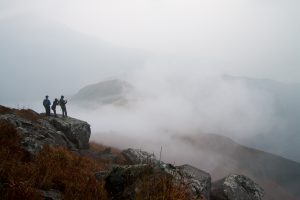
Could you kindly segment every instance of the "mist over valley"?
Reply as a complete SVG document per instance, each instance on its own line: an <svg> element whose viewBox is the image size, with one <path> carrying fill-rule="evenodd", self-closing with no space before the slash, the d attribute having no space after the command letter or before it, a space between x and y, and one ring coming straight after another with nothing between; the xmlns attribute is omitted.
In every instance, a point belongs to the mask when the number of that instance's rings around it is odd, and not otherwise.
<svg viewBox="0 0 300 200"><path fill-rule="evenodd" d="M263 187L266 192L265 200L281 199L294 200L299 199L300 161L300 108L299 104L300 94L300 42L299 2L293 0L283 1L266 1L230 0L225 2L220 0L205 1L187 0L137 1L133 0L108 2L92 0L60 1L42 1L30 0L25 3L19 0L0 2L0 105L20 109L32 109L38 113L44 113L43 100L47 94L51 102L63 94L67 100L68 116L88 122L91 126L91 141L102 145L120 149L134 148L153 153L162 161L176 165L183 165L187 163L210 173L214 181L233 173L245 174ZM59 105L56 112L61 113Z"/></svg>

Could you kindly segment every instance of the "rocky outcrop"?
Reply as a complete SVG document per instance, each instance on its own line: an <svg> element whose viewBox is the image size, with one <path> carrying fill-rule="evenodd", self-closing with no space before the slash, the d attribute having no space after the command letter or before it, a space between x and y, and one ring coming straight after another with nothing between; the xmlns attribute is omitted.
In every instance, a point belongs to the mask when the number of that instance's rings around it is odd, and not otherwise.
<svg viewBox="0 0 300 200"><path fill-rule="evenodd" d="M130 148L123 151L122 152L123 155L129 163L134 164L151 164L158 162L154 154L150 154L147 152L141 150L133 149Z"/></svg>
<svg viewBox="0 0 300 200"><path fill-rule="evenodd" d="M175 166L163 162L156 159L155 155L136 149L127 149L122 152L127 161L135 166L134 168L130 167L124 167L126 168L119 167L113 170L110 174L108 180L116 180L116 182L110 181L106 182L109 184L109 188L120 188L119 184L121 180L120 174L136 174L136 169L146 169L150 170L153 174L158 173L163 173L168 175L172 177L172 181L174 185L178 185L183 184L187 186L186 190L191 200L192 199L199 199L203 197L209 200L210 194L211 182L211 178L210 174L189 165ZM114 189L110 191L117 192ZM125 177L123 175L121 177ZM132 176L129 177L133 178Z"/></svg>
<svg viewBox="0 0 300 200"><path fill-rule="evenodd" d="M30 153L35 154L42 149L44 145L57 146L63 146L73 150L81 149L85 149L89 148L89 140L91 132L90 129L90 125L86 122L76 119L68 117L69 118L61 118L47 117L37 113L31 110L18 110L1 107L2 112L0 112L0 121L5 121L11 124L16 128L18 132L22 137L22 144L25 149Z"/></svg>
<svg viewBox="0 0 300 200"><path fill-rule="evenodd" d="M180 166L176 167L176 169L180 175L180 178L183 180L184 184L188 185L188 191L192 199L198 199L203 197L208 200L209 200L210 196L211 182L211 178L210 174L206 172L189 165L182 165L184 166Z"/></svg>
<svg viewBox="0 0 300 200"><path fill-rule="evenodd" d="M90 125L86 122L77 119L71 118L53 118L53 117L49 119L49 121L57 131L59 131L63 132L68 139L74 144L76 148L81 149L85 149L89 148L89 140L91 132L90 127Z"/></svg>
<svg viewBox="0 0 300 200"><path fill-rule="evenodd" d="M263 189L249 178L245 176L241 175L232 174L212 184L211 199L212 200L260 200L264 197L264 193Z"/></svg>
<svg viewBox="0 0 300 200"><path fill-rule="evenodd" d="M137 192L136 189L140 187L138 180L144 176L148 174L150 174L154 173L154 169L153 166L147 165L129 165L127 166L118 166L113 168L113 169L106 178L105 181L105 187L112 199L120 200L124 199L133 200L135 197Z"/></svg>
<svg viewBox="0 0 300 200"><path fill-rule="evenodd" d="M134 196L137 195L137 188L141 188L141 178L147 176L151 177L160 176L168 177L171 181L174 186L185 185L185 191L187 196L191 199L202 199L204 198L208 200L210 196L211 178L209 174L205 172L191 166L187 165L182 166L178 167L172 166L168 164L160 166L151 164L141 164L137 165L119 166L113 168L113 170L105 177L106 183L106 188L109 193L113 199L134 199Z"/></svg>
<svg viewBox="0 0 300 200"><path fill-rule="evenodd" d="M264 194L263 189L250 179L248 177L241 175L231 175L221 180L216 182L211 185L211 178L210 174L206 172L189 165L175 166L156 160L155 156L144 151L133 149L127 149L122 152L124 157L131 163L136 165L133 167L124 167L126 168L119 167L113 170L108 177L108 182L113 192L117 192L113 188L117 188L117 190L121 191L120 183L130 174L131 182L134 182L135 178L133 177L138 177L138 174L146 168L147 169L151 168L153 173L159 173L163 172L172 176L172 180L174 184L184 183L190 199L200 199L202 198L214 200L261 200Z"/></svg>

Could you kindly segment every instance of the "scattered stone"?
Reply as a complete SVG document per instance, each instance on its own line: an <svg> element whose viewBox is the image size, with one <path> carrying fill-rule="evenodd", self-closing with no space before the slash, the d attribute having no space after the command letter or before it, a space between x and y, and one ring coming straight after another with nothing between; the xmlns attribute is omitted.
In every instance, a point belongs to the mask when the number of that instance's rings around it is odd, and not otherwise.
<svg viewBox="0 0 300 200"><path fill-rule="evenodd" d="M212 200L260 200L262 199L264 195L264 191L259 185L254 182L249 178L245 176L241 175L232 174L212 184L211 199Z"/></svg>
<svg viewBox="0 0 300 200"><path fill-rule="evenodd" d="M210 196L211 184L211 178L210 174L206 172L189 165L181 165L183 166L176 167L184 183L189 186L188 188L190 195L191 199L198 199L204 197L205 197L205 199L209 200Z"/></svg>

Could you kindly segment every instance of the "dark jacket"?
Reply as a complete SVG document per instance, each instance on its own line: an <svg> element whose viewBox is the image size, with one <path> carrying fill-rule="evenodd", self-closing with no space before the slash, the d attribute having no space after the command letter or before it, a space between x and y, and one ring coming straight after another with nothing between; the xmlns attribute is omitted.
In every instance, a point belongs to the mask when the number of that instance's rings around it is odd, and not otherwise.
<svg viewBox="0 0 300 200"><path fill-rule="evenodd" d="M49 99L44 99L43 103L44 107L50 107L51 103Z"/></svg>
<svg viewBox="0 0 300 200"><path fill-rule="evenodd" d="M60 99L59 103L61 107L61 108L65 108L65 106L67 103L67 101L63 99Z"/></svg>
<svg viewBox="0 0 300 200"><path fill-rule="evenodd" d="M56 98L53 102L53 103L51 107L52 110L56 110L56 107L59 103L57 99Z"/></svg>

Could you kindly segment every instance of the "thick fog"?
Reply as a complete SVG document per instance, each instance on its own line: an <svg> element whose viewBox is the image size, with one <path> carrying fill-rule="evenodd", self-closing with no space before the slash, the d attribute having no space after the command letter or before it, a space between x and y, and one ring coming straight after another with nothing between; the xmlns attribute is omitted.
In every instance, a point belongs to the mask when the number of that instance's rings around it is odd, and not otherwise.
<svg viewBox="0 0 300 200"><path fill-rule="evenodd" d="M286 143L283 134L287 131L293 130L293 151L298 150L299 137L294 135L300 128L293 124L293 129L282 113L273 95L259 88L253 89L242 81L228 81L224 75L274 80L294 85L300 84L300 39L300 26L299 1L293 0L282 1L234 0L225 1L219 0L136 0L120 1L76 0L71 1L5 0L0 2L0 104L16 107L30 107L42 113L41 101L47 93L52 99L63 94L69 99L68 107L70 115L87 121L92 124L93 140L122 148L130 146L158 152L162 146L169 161L176 160L176 155L185 161L194 159L196 155L188 154L194 150L174 139L174 135L189 135L203 133L211 133L222 134L244 144L251 144L246 140L273 133L275 139L259 145L252 141L251 146L286 156L291 155L285 152ZM71 98L81 87L108 79L118 79L125 80L133 86L134 90L126 95L130 101L124 105L102 105L92 110L76 107ZM299 117L299 108L291 109L291 116ZM286 102L297 102L295 95ZM299 159L299 155L293 155L288 158Z"/></svg>
<svg viewBox="0 0 300 200"><path fill-rule="evenodd" d="M84 118L92 124L92 129L95 133L91 139L123 148L130 147L145 149L158 153L161 145L167 153L169 158L185 159L190 159L187 155L196 157L200 155L187 152L194 150L182 150L184 144L176 144L176 136L192 135L213 133L227 136L243 144L247 144L247 139L260 138L262 134L272 134L278 138L277 134L283 135L287 129L285 119L277 112L281 111L276 107L274 96L270 93L258 88L252 89L242 81L229 81L223 76L212 71L208 68L181 67L176 65L168 66L161 65L158 72L156 67L149 65L126 77L127 81L134 87L133 91L124 94L127 102L119 104L104 104L90 109L78 108L76 103L70 111L74 116ZM279 154L284 155L284 148L281 140L274 139L275 145L270 137L270 148L263 147L262 149ZM199 162L199 158L191 160ZM184 156L178 156L181 152Z"/></svg>

